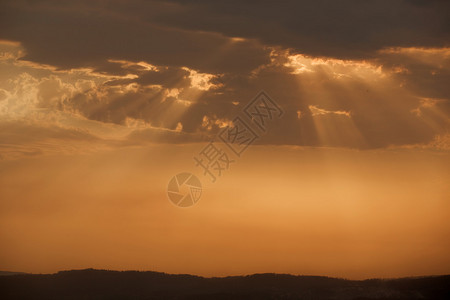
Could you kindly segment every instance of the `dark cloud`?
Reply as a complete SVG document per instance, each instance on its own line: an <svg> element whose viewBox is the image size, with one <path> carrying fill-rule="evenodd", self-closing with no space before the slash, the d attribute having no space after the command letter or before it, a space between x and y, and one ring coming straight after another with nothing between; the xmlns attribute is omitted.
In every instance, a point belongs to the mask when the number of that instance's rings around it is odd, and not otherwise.
<svg viewBox="0 0 450 300"><path fill-rule="evenodd" d="M448 14L450 1L406 1L396 0L366 1L350 0L336 1L332 0L302 1L291 0L285 1L245 1L240 0L224 1L197 0L193 1L175 1L183 7L175 11L173 15L164 15L156 18L160 23L196 30L205 30L224 33L229 36L236 36L259 39L265 44L281 46L291 48L300 53L316 56L356 59L373 57L377 50L387 47L440 47L449 45L450 37L450 21Z"/></svg>
<svg viewBox="0 0 450 300"><path fill-rule="evenodd" d="M52 2L36 3L21 1L2 2L2 29L0 38L20 41L28 53L23 59L51 65L64 69L87 67L114 72L113 68L105 69L105 62L109 59L140 61L146 61L156 65L173 66L179 67L184 66L212 73L233 72L248 72L266 62L268 51L255 41L246 41L234 42L218 33L198 32L158 25L138 18L125 12L118 11L120 2L111 2L107 5L101 6L102 1L94 3L88 7L83 7L86 2L75 5L71 2ZM151 11L157 7L144 5L142 9Z"/></svg>
<svg viewBox="0 0 450 300"><path fill-rule="evenodd" d="M409 50L395 50L389 51L379 54L379 56L374 60L386 69L394 72L397 79L404 84L405 88L409 89L419 96L435 98L448 98L450 94L450 86L448 83L450 79L450 49L411 49Z"/></svg>
<svg viewBox="0 0 450 300"><path fill-rule="evenodd" d="M190 87L187 70L178 69L164 69L159 72L149 71L134 79L126 79L108 82L103 86L86 93L81 93L72 98L68 104L89 119L125 125L128 118L143 120L152 126L174 130L181 123L183 132L188 133L181 141L196 140L194 136L204 134L211 136L219 132L223 121L232 120L255 95L257 91L264 89L281 105L286 113L283 118L258 142L266 144L287 144L309 146L337 146L359 148L376 148L394 145L428 143L438 134L444 132L448 126L449 106L449 99L431 100L424 100L425 95L431 97L436 93L429 93L423 88L423 93L418 95L411 94L401 83L415 80L401 74L389 73L396 66L385 66L386 73L379 73L375 66L370 65L366 66L375 78L365 77L359 74L336 79L335 71L331 65L315 66L313 70L298 74L292 74L292 68L283 64L285 60L281 57L279 61L265 67L252 76L235 75L231 74L222 76L216 79L217 87L200 93L197 89ZM193 91L198 92L198 98L187 106L178 99L190 99ZM140 83L136 89L119 92L124 86L136 82ZM167 90L171 88L180 88L180 93L176 96L167 96ZM163 89L144 87L150 82L162 84ZM132 138L142 137L160 139L148 132ZM204 128L204 117L209 120L211 128ZM315 114L311 107L324 113ZM356 66L346 66L351 70L360 68ZM405 66L412 68L414 60ZM435 82L435 88L439 87L439 82ZM419 78L425 81L423 73Z"/></svg>
<svg viewBox="0 0 450 300"><path fill-rule="evenodd" d="M150 1L53 1L35 2L24 1L3 1L1 6L2 14L2 25L1 38L21 41L28 52L26 59L65 68L87 66L100 68L107 58L149 61L155 65L184 66L212 73L235 72L247 72L266 62L268 53L256 39L267 45L291 48L296 52L310 55L353 59L370 58L376 56L376 51L388 47L440 47L449 45L450 35L450 21L447 13L450 9L449 1L367 1L349 0L339 1L329 0L307 1L211 1L207 0L162 2ZM227 37L245 37L252 40L231 42ZM104 71L114 72L114 68L103 68Z"/></svg>
<svg viewBox="0 0 450 300"><path fill-rule="evenodd" d="M162 67L157 70L143 71L138 72L139 76L137 78L129 79L123 79L111 80L107 82L107 85L122 85L126 84L137 83L141 85L160 85L167 89L178 88L188 88L192 82L189 78L190 72L187 70L182 68L168 67ZM123 75L127 75L127 70L130 71L130 69L123 69Z"/></svg>
<svg viewBox="0 0 450 300"><path fill-rule="evenodd" d="M450 7L449 1L387 1L329 0L307 1L139 1L49 1L31 2L18 0L1 2L2 26L0 38L20 41L27 53L23 60L52 65L60 69L88 67L101 74L120 76L106 79L102 84L75 94L61 102L58 109L74 111L91 120L126 125L130 119L143 121L151 126L169 130L169 137L152 129L134 132L128 140L152 139L176 142L197 141L198 136L216 134L224 122L231 120L259 90L264 89L285 109L285 117L259 143L337 146L361 148L370 148L429 142L449 127L449 85L450 67L448 51L444 49L418 49L424 47L449 47L450 29L448 14ZM210 74L207 80L214 87L202 89L194 85L193 70ZM302 53L307 66L293 66L288 57ZM44 107L51 107L50 91L40 102ZM325 57L324 61L313 64L312 58ZM329 58L348 59L353 61L330 61ZM184 135L173 132L181 126ZM204 127L205 117L212 128ZM414 47L406 52L398 47Z"/></svg>

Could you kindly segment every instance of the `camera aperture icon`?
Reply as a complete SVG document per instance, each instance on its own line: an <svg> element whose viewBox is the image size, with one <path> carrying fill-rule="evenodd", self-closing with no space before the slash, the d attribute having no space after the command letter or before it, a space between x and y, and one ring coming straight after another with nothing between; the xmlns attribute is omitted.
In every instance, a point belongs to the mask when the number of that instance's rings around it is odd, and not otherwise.
<svg viewBox="0 0 450 300"><path fill-rule="evenodd" d="M167 191L169 200L179 207L188 207L193 205L200 199L202 192L202 186L200 180L194 175L190 173L184 172L185 173L180 173L175 176L169 181Z"/></svg>

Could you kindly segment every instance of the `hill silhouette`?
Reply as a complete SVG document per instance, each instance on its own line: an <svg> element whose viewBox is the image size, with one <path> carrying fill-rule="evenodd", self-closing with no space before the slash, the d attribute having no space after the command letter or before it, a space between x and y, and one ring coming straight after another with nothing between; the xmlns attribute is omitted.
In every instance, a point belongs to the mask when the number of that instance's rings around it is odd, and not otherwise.
<svg viewBox="0 0 450 300"><path fill-rule="evenodd" d="M350 280L317 276L297 276L285 274L257 274L245 276L215 277L211 278L189 275L175 275L157 272L117 271L87 269L81 270L62 271L55 274L18 274L6 276L0 276L0 299L7 299L220 299L361 299L450 299L450 275L412 278L390 279Z"/></svg>

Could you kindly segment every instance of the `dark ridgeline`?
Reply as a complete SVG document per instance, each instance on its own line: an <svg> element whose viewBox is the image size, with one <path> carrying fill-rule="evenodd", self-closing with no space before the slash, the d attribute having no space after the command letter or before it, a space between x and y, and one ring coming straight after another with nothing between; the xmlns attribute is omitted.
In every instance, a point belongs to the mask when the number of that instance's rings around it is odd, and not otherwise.
<svg viewBox="0 0 450 300"><path fill-rule="evenodd" d="M55 274L38 275L34 274L18 274L6 276L0 276L0 299L394 299L450 299L450 275L429 277L394 279L375 279L358 281L315 276L297 276L282 274L258 274L246 276L237 276L218 278L206 278L189 275L174 275L156 272L114 271L88 269L84 270L63 271Z"/></svg>

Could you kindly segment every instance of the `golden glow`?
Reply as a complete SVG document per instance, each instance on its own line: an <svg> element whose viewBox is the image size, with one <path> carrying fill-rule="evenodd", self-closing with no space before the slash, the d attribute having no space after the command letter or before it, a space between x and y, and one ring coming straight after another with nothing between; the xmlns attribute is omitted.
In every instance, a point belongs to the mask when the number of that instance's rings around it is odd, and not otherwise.
<svg viewBox="0 0 450 300"><path fill-rule="evenodd" d="M333 59L313 58L301 54L291 55L287 54L287 58L288 62L284 63L284 66L291 68L293 74L299 74L311 72L317 72L325 69L328 72L333 75L333 77L338 79L342 77L347 78L355 77L362 78L366 78L380 77L384 76L381 67L365 61L357 61Z"/></svg>
<svg viewBox="0 0 450 300"><path fill-rule="evenodd" d="M310 105L309 108L311 112L313 117L315 116L322 115L330 114L343 115L349 117L351 117L350 112L344 111L328 111L324 109L319 108L316 106Z"/></svg>
<svg viewBox="0 0 450 300"><path fill-rule="evenodd" d="M218 86L212 83L211 84L211 80L215 78L216 76L212 74L205 73L201 73L191 69L185 67L182 69L184 69L190 73L189 77L191 80L191 85L192 87L202 91L206 91L212 88L217 88Z"/></svg>

